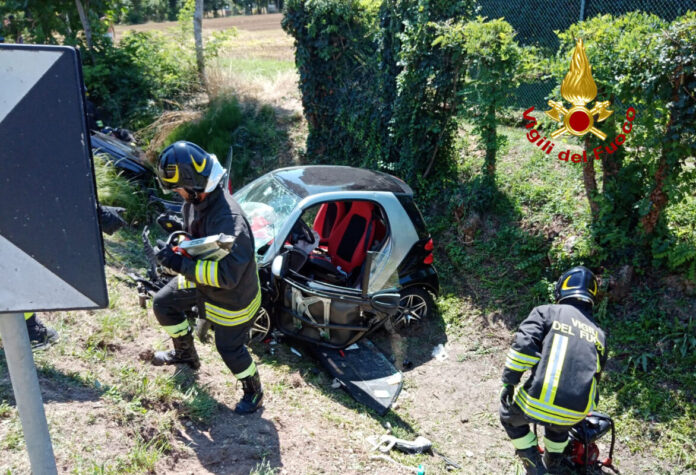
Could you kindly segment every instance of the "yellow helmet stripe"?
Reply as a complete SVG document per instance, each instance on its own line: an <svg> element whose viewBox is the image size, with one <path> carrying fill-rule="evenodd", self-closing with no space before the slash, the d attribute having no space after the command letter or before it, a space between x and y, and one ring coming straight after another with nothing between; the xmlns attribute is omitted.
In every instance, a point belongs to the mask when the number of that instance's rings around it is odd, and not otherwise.
<svg viewBox="0 0 696 475"><path fill-rule="evenodd" d="M171 178L167 178L164 176L161 177L162 180L171 183L178 183L179 179L179 172L178 165L174 165L175 169L175 172L173 177Z"/></svg>
<svg viewBox="0 0 696 475"><path fill-rule="evenodd" d="M202 173L205 167L207 162L207 158L204 158L204 159L201 165L198 165L195 160L192 154L189 154L191 160L195 169L198 173Z"/></svg>
<svg viewBox="0 0 696 475"><path fill-rule="evenodd" d="M570 290L580 288L579 286L570 287L568 284L570 279L571 279L572 275L569 275L565 280L562 285L562 290Z"/></svg>
<svg viewBox="0 0 696 475"><path fill-rule="evenodd" d="M597 281L595 280L593 281L594 285L594 290L588 288L588 290L592 295L596 296L597 294L598 289L597 286Z"/></svg>

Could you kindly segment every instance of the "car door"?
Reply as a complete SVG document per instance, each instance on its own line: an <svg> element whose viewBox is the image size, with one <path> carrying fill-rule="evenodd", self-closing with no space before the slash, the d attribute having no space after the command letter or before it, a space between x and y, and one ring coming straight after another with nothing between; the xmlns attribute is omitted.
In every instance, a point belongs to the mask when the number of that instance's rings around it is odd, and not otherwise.
<svg viewBox="0 0 696 475"><path fill-rule="evenodd" d="M398 279L386 279L381 275L387 264L391 247L387 236L383 210L375 203L369 203L365 200L344 200L337 202L322 202L308 208L296 222L289 234L283 250L274 263L273 273L279 282L279 311L276 316L276 326L288 335L328 347L342 348L351 344L381 325L386 318L398 310L398 293L393 285ZM342 211L331 214L341 222L326 224L327 204ZM325 246L320 246L323 237ZM381 282L378 286L371 284Z"/></svg>

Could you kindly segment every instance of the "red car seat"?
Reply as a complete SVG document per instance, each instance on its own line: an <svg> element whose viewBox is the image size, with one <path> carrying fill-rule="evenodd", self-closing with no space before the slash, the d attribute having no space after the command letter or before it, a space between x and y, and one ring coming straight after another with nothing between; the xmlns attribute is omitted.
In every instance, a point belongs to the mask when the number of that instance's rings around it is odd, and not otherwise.
<svg viewBox="0 0 696 475"><path fill-rule="evenodd" d="M328 254L331 258L331 263L336 267L340 266L344 272L349 273L362 264L371 245L375 234L375 227L373 217L374 205L366 201L355 201L347 213L330 234L328 242Z"/></svg>
<svg viewBox="0 0 696 475"><path fill-rule="evenodd" d="M323 246L327 245L332 231L338 224L346 214L346 204L340 200L335 202L327 202L322 204L314 220L313 227L319 235L319 245Z"/></svg>

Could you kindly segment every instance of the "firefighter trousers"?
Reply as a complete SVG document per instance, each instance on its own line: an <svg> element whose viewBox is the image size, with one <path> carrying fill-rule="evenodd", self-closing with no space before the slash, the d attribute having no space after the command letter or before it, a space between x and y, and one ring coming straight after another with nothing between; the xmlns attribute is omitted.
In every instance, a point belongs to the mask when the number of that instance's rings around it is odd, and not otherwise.
<svg viewBox="0 0 696 475"><path fill-rule="evenodd" d="M500 420L501 424L509 436L511 440L518 440L523 438L531 432L530 423L535 423L545 427L545 438L553 442L560 443L564 443L568 438L568 433L571 427L569 426L557 426L544 423L533 420L524 414L524 413L514 401L512 404L508 405L501 404L499 411Z"/></svg>
<svg viewBox="0 0 696 475"><path fill-rule="evenodd" d="M189 324L184 312L196 305L200 308L202 301L196 288L180 288L179 279L175 277L165 286L156 293L153 299L153 311L158 321L173 338L186 334L189 330ZM240 325L224 326L212 322L215 335L216 348L226 365L235 376L246 374L252 366L253 361L246 346L249 336L249 330L253 324L254 318Z"/></svg>

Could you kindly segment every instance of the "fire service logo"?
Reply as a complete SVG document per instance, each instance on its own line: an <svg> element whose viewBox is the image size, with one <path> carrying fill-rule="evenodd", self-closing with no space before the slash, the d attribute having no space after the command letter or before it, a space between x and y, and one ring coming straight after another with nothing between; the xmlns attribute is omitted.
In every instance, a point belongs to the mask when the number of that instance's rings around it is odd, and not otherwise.
<svg viewBox="0 0 696 475"><path fill-rule="evenodd" d="M613 111L609 109L610 101L597 101L591 109L585 107L597 97L597 87L593 78L590 64L586 55L583 42L580 38L576 44L570 64L570 68L561 85L561 96L573 106L567 109L563 103L549 100L548 105L552 108L544 113L561 126L551 133L552 140L566 133L574 136L581 137L589 133L604 141L608 136L594 125L602 122L612 115ZM594 159L599 159L602 153L612 154L625 142L626 136L632 129L632 123L637 112L631 106L626 113L626 121L623 125L624 134L620 134L607 146L600 146L593 149ZM531 107L525 111L523 118L528 121L526 128L531 129L527 134L527 139L549 155L556 144L542 136L534 127L538 121L530 115L535 107ZM570 150L558 152L558 159L564 161L581 162L587 162L587 152L581 154L570 154Z"/></svg>

